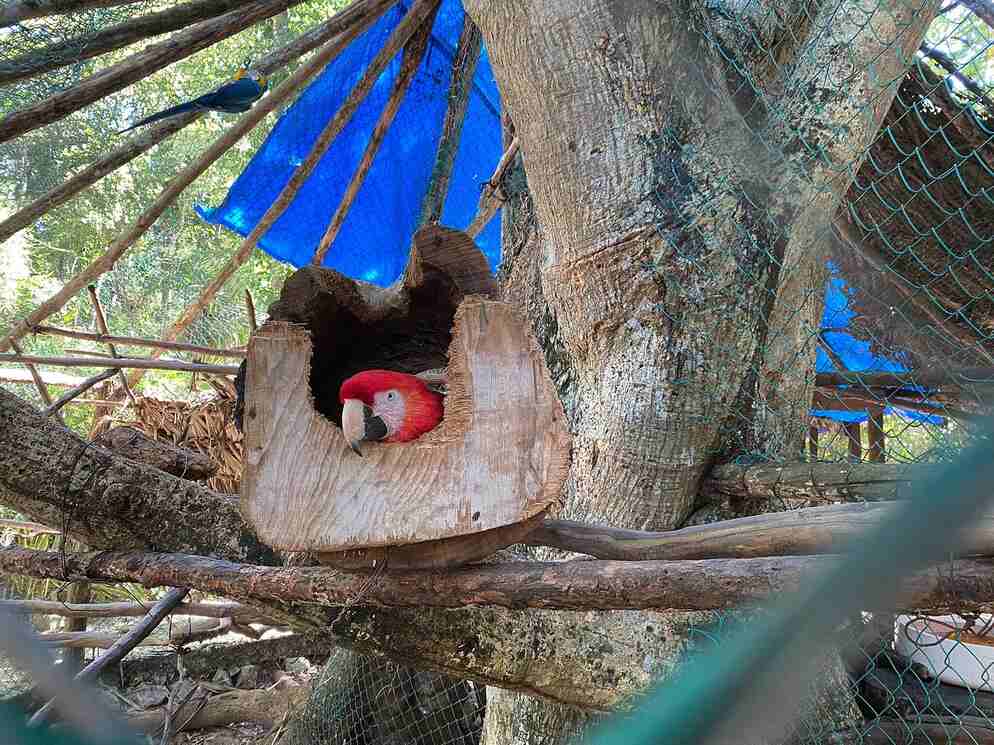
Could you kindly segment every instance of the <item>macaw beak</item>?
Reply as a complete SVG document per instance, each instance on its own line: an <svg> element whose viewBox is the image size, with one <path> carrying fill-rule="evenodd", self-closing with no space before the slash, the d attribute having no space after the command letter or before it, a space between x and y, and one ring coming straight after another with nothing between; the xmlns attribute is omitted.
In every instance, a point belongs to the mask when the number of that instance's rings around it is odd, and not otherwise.
<svg viewBox="0 0 994 745"><path fill-rule="evenodd" d="M371 408L358 399L346 399L343 405L342 422L342 432L349 446L357 455L362 456L359 446L362 441L379 441L388 435L386 425L380 417L374 415Z"/></svg>

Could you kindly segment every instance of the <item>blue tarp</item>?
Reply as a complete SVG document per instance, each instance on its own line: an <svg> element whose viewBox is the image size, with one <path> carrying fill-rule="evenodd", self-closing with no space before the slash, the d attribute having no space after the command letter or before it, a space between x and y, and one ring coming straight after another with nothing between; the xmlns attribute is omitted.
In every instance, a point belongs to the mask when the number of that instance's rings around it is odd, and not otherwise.
<svg viewBox="0 0 994 745"><path fill-rule="evenodd" d="M879 372L906 373L910 370L901 361L903 355L899 353L891 357L872 354L870 343L857 339L841 329L846 329L856 314L851 308L849 302L852 291L849 285L839 274L834 264L829 262L830 277L826 287L826 300L821 324L826 342L850 372L874 371ZM812 410L811 415L843 422L865 422L868 418L868 412L825 410ZM943 417L887 407L884 414L896 414L912 420L940 424L944 421ZM840 372L820 345L816 352L816 372L821 373Z"/></svg>
<svg viewBox="0 0 994 745"><path fill-rule="evenodd" d="M349 213L323 264L346 275L386 287L402 274L435 158L447 102L453 58L464 19L461 0L442 0L428 50ZM196 208L199 215L209 223L222 225L243 236L248 234L287 182L411 4L400 1L335 59L282 117L217 209ZM399 72L400 56L390 64L288 208L258 244L269 254L298 268L309 263L358 163ZM482 184L489 178L502 152L499 93L484 48L478 66L441 224L464 229L475 215ZM826 305L821 325L828 343L850 371L907 372L900 359L871 354L870 345L845 332L855 314L849 307L850 288L830 263L831 277L826 288ZM500 259L500 214L476 238L494 270ZM812 415L850 422L867 420L866 412L812 410ZM920 421L942 423L942 417L889 409L885 411ZM837 372L827 354L817 349L817 372Z"/></svg>
<svg viewBox="0 0 994 745"><path fill-rule="evenodd" d="M383 287L390 284L402 274L434 162L447 104L453 59L464 17L460 0L443 0L436 19L428 49L360 191L323 265ZM286 112L216 209L197 206L197 213L209 223L222 225L243 236L250 232L286 183L409 7L410 2L399 2L337 57ZM290 206L262 238L259 247L276 258L297 267L308 264L359 162L399 72L401 55L397 55L377 81L373 89L332 144ZM499 93L484 49L477 70L441 224L465 229L474 217L483 183L490 177L502 153ZM498 215L476 239L495 269L500 255L500 220Z"/></svg>

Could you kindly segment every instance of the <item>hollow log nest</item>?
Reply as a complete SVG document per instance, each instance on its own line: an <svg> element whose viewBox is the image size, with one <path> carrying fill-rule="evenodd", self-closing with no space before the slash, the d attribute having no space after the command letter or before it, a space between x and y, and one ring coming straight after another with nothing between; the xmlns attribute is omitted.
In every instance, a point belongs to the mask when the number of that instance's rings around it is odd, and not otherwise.
<svg viewBox="0 0 994 745"><path fill-rule="evenodd" d="M570 441L562 409L540 351L524 318L511 306L496 299L497 289L484 256L466 233L430 225L415 234L409 263L401 281L385 289L347 278L332 270L308 266L290 276L266 323L250 339L244 377L242 512L262 540L277 549L312 552L323 562L351 568L445 567L480 559L525 537L559 496L568 469ZM342 382L359 371L376 368L415 373L440 368L447 369L448 387L442 424L413 442L400 444L366 443L362 458L351 452L340 431L342 408L337 395Z"/></svg>

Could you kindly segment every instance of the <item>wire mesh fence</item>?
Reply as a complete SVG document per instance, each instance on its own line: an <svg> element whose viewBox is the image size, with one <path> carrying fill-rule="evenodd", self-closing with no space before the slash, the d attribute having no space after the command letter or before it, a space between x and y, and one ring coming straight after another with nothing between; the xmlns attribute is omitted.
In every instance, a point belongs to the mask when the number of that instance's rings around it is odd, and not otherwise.
<svg viewBox="0 0 994 745"><path fill-rule="evenodd" d="M786 27L775 3L710 4L694 13L702 45L714 47L724 68L688 94L687 121L667 123L659 135L654 227L668 246L654 265L666 299L654 311L674 328L696 323L700 338L685 341L683 372L667 383L670 390L696 390L689 416L712 433L713 454L738 464L788 461L917 464L949 462L970 443L994 388L994 156L990 85L994 80L994 7L984 0L921 5L916 12L935 15L921 44L903 54L895 80L885 80L867 100L839 104L839 86L858 88L868 61L859 52L869 29L883 29L896 37L877 41L880 57L890 53L916 19L898 16L894 3L833 2L808 6ZM963 610L943 617L865 613L842 628L789 740L795 743L994 743L994 657L990 617ZM498 742L484 733L487 697L483 686L336 649L311 682L312 693L301 713L278 723L274 737L285 743L464 745ZM172 320L162 311L189 303L212 270L181 251L177 235L201 246L221 235L203 226L190 227L178 209L142 250L120 264L97 288L117 333L144 329L149 336ZM710 204L691 204L683 160L693 132L714 124L691 105L715 97L735 101L752 157L717 151ZM0 66L160 7L152 3L137 3L70 16L0 29ZM275 296L284 271L262 257L186 332L188 342L215 347L240 346L248 336L241 290L260 289L258 274L275 275L261 284L260 310ZM94 252L105 234L74 236L42 223L24 237L28 250L44 245L44 263L59 280L71 276L83 252ZM81 68L72 66L0 90L0 112L77 83ZM731 613L714 613L692 622L681 655L722 647ZM72 152L71 131L40 149L0 149L1 165L12 175L37 153ZM190 399L187 376L161 376L143 392L170 399ZM4 321L33 299L30 272L22 272L9 285L22 302L5 307ZM94 319L83 297L60 320L69 327L92 330ZM861 145L857 120L886 105L881 126ZM736 511L708 510L706 494L683 524L699 524ZM164 172L196 151L187 142L147 173ZM749 370L730 385L722 360L745 358ZM55 169L15 198L26 200L59 181ZM700 275L717 267L728 281L715 296ZM805 500L785 499L763 503L766 510L804 506ZM13 386L18 395L42 403L27 379ZM100 351L101 345L72 342L57 349ZM517 727L540 731L547 721L524 718ZM785 213L807 214L805 231ZM134 205L120 205L120 219L134 215ZM563 395L575 423L583 414ZM728 329L731 310L744 326ZM186 438L189 418L173 428ZM192 353L175 353L182 360L203 359ZM83 144L94 152L100 137ZM130 104L117 102L117 118Z"/></svg>

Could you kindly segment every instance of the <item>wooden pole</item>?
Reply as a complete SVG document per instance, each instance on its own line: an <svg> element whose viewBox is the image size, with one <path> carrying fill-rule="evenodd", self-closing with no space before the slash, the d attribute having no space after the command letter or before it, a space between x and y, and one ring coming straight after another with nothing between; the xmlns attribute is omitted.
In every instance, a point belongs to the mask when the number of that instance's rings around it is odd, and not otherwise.
<svg viewBox="0 0 994 745"><path fill-rule="evenodd" d="M141 0L22 0L6 3L0 7L0 27L6 27L26 20L60 14L65 14L99 8L105 8L136 3Z"/></svg>
<svg viewBox="0 0 994 745"><path fill-rule="evenodd" d="M91 301L95 316L95 320L100 334L105 336L109 335L109 331L105 316L97 292L96 286L91 284L87 288ZM132 404L136 403L136 398L128 383L127 378L122 369L118 369L118 374L123 389ZM121 358L112 342L106 342L108 350L114 359L119 359Z"/></svg>
<svg viewBox="0 0 994 745"><path fill-rule="evenodd" d="M204 116L204 112L188 112L151 125L130 138L125 144L116 148L58 186L41 196L0 223L0 243L30 224L52 209L68 201L82 191L137 157L182 128ZM252 68L267 75L283 67L292 60L309 52L341 33L343 28L343 14L348 14L348 23L360 21L369 8L388 0L356 0L348 8L284 46L259 60Z"/></svg>
<svg viewBox="0 0 994 745"><path fill-rule="evenodd" d="M84 37L77 37L0 62L0 86L83 61L127 46L143 39L184 28L196 22L217 16L247 3L251 0L197 0L161 11L138 17Z"/></svg>
<svg viewBox="0 0 994 745"><path fill-rule="evenodd" d="M129 346L147 347L173 351L186 351L211 356L237 358L244 358L246 353L240 350L232 349L219 349L203 346L179 342L169 342L158 340L81 331L42 325L31 330L36 334L45 334L103 343L119 344Z"/></svg>
<svg viewBox="0 0 994 745"><path fill-rule="evenodd" d="M400 107L427 48L431 27L432 15L423 24L417 32L405 45L401 68L390 95L376 123L357 168L353 174L331 220L316 249L312 261L314 265L321 265L331 244L335 239L371 167L380 146Z"/></svg>
<svg viewBox="0 0 994 745"><path fill-rule="evenodd" d="M848 440L848 444L849 456L852 462L860 462L862 457L861 427L859 422L846 422L842 424L842 430Z"/></svg>
<svg viewBox="0 0 994 745"><path fill-rule="evenodd" d="M24 363L26 368L29 372L40 395L47 407L51 408L53 404L53 400L36 366L30 363ZM14 352L19 358L23 358L23 350L16 342L11 345ZM60 422L64 425L65 423L61 413L53 409L52 411Z"/></svg>
<svg viewBox="0 0 994 745"><path fill-rule="evenodd" d="M194 363L176 360L163 360L151 358L120 358L109 360L80 357L52 357L33 355L22 355L3 353L0 357L0 361L16 361L66 367L105 367L117 369L152 369L209 373L225 375L235 375L238 371L238 366ZM108 377L115 375L115 371Z"/></svg>
<svg viewBox="0 0 994 745"><path fill-rule="evenodd" d="M117 370L113 368L103 370L103 371L85 380L77 386L66 392L42 413L47 417L57 412L64 406L75 399L83 393L99 383L117 374Z"/></svg>
<svg viewBox="0 0 994 745"><path fill-rule="evenodd" d="M153 631L159 624L185 597L189 593L189 589L175 588L168 591L164 597L157 602L147 615L107 650L75 676L77 680L88 681L97 677L102 670L119 661ZM56 700L52 699L36 712L29 721L29 726L36 727L45 722Z"/></svg>
<svg viewBox="0 0 994 745"><path fill-rule="evenodd" d="M813 418L809 427L808 440L808 448L810 461L818 461L818 444L819 432L817 423Z"/></svg>
<svg viewBox="0 0 994 745"><path fill-rule="evenodd" d="M883 373L874 371L834 373L817 373L815 385L819 387L835 387L844 385L857 387L902 389L913 386L932 388L947 386L953 386L971 389L978 388L991 388L994 384L994 366L945 370L939 369L913 370L906 373Z"/></svg>
<svg viewBox="0 0 994 745"><path fill-rule="evenodd" d="M9 519L0 519L0 528L19 531L34 535L59 535L63 531L47 527L39 523ZM0 601L1 607L5 601ZM63 605L60 601L58 604Z"/></svg>
<svg viewBox="0 0 994 745"><path fill-rule="evenodd" d="M66 283L61 290L41 304L25 318L13 325L7 336L0 340L0 352L9 350L11 340L17 340L65 305L81 289L114 266L116 262L149 228L186 188L212 164L249 132L270 112L274 110L320 71L357 36L374 23L392 4L393 0L367 0L353 4L333 18L340 32L325 44L292 75L268 95L261 99L203 153L199 159L175 176L132 226L114 241L104 253Z"/></svg>
<svg viewBox="0 0 994 745"><path fill-rule="evenodd" d="M486 226L494 216L502 203L500 196L500 183L505 173L512 162L519 149L519 139L515 136L511 143L502 155L494 172L485 186L480 198L477 213L466 230L467 234L475 238Z"/></svg>
<svg viewBox="0 0 994 745"><path fill-rule="evenodd" d="M77 604L46 600L0 600L0 609L21 613L62 617L113 618L138 617L146 615L154 606L154 602L117 602ZM231 618L243 624L259 622L273 624L274 622L251 608L239 603L229 602L203 603L193 602L183 602L170 611L170 615L181 615L219 619Z"/></svg>
<svg viewBox="0 0 994 745"><path fill-rule="evenodd" d="M250 332L254 333L258 328L255 306L250 290L246 288L245 291L245 301L250 331Z"/></svg>
<svg viewBox="0 0 994 745"><path fill-rule="evenodd" d="M165 67L189 56L303 1L301 0L256 0L218 17L203 21L190 28L175 34L165 41L149 46L125 60L107 68L68 89L11 114L0 121L0 143L8 141L33 130L64 118L70 114L134 83Z"/></svg>
<svg viewBox="0 0 994 745"><path fill-rule="evenodd" d="M75 582L71 587L69 593L69 602L73 604L84 604L90 601L91 595L91 584L87 582ZM74 674L80 671L83 665L85 647L65 649L63 656L63 663L71 666L70 671ZM65 624L66 633L74 634L85 633L87 628L87 617L82 615L67 618Z"/></svg>
<svg viewBox="0 0 994 745"><path fill-rule="evenodd" d="M868 445L867 458L870 462L879 463L885 463L884 410L882 406L877 406L869 409L869 419L867 423L868 437Z"/></svg>
<svg viewBox="0 0 994 745"><path fill-rule="evenodd" d="M258 241L286 209L329 146L331 141L346 124L381 74L390 60L410 38L429 13L434 12L439 0L416 0L363 75L339 110L319 136L305 160L299 165L277 198L221 270L165 333L164 338L171 340L177 338L209 304L238 268L247 260ZM295 73L294 78L314 63L314 57L307 64ZM132 375L128 380L134 385L140 375Z"/></svg>
<svg viewBox="0 0 994 745"><path fill-rule="evenodd" d="M423 202L419 225L440 222L449 187L449 183L459 146L475 73L479 60L482 43L481 32L466 13L454 59L446 113L437 149L435 162Z"/></svg>
<svg viewBox="0 0 994 745"><path fill-rule="evenodd" d="M847 390L838 389L830 392L827 388L816 391L814 399L816 408L827 410L838 409L854 411L864 411L884 404L890 407L947 417L963 421L974 422L982 420L984 415L966 411L945 404L936 406L902 396L897 396L892 393L882 392L879 398L861 391L852 393Z"/></svg>

